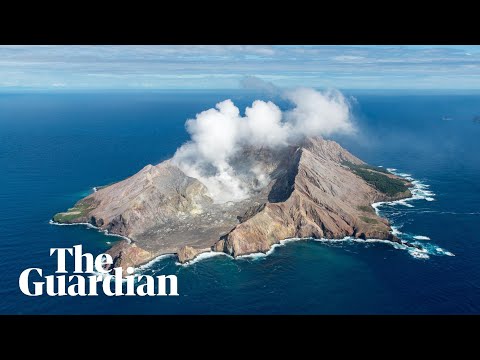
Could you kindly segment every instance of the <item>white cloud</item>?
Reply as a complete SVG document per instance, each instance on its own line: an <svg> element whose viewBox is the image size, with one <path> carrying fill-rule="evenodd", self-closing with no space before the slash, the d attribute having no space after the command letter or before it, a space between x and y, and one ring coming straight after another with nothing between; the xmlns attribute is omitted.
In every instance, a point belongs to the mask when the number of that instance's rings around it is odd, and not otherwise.
<svg viewBox="0 0 480 360"><path fill-rule="evenodd" d="M287 93L287 97L295 104L295 108L286 113L286 118L293 126L296 133L302 136L307 134L329 136L336 133L352 133L354 129L350 117L350 111L348 103L344 96L339 91L333 90L329 90L324 92L320 92L307 88L301 88Z"/></svg>
<svg viewBox="0 0 480 360"><path fill-rule="evenodd" d="M324 92L303 88L287 92L284 96L294 104L294 108L283 113L275 103L256 100L245 111L245 116L241 116L239 108L229 99L218 103L215 108L211 108L196 115L195 119L189 119L186 123L186 127L191 136L191 140L178 149L172 160L188 175L198 179L206 185L215 201L221 202L242 200L255 190L252 184L268 184L268 176L258 167L253 167L240 173L232 159L244 146L257 146L278 147L293 143L306 136L328 136L338 133L352 133L354 129L351 120L348 102L340 92L332 90Z"/></svg>
<svg viewBox="0 0 480 360"><path fill-rule="evenodd" d="M366 58L362 56L361 56L341 55L340 56L336 56L332 58L333 60L341 62L357 62L363 60L367 59Z"/></svg>
<svg viewBox="0 0 480 360"><path fill-rule="evenodd" d="M18 82L20 87L31 87L50 88L52 83L66 83L68 88L144 88L143 83L152 83L152 88L165 89L173 88L184 89L230 89L239 87L237 80L254 74L264 80L275 81L276 85L283 87L295 86L351 88L420 88L428 85L421 80L427 75L435 76L433 88L466 88L479 89L480 83L471 81L465 82L462 78L479 74L478 69L468 66L478 64L480 57L480 46L282 46L257 45L141 46L0 46L0 77L3 82ZM397 79L399 75L408 76L410 81L401 82ZM376 76L375 84L367 79Z"/></svg>

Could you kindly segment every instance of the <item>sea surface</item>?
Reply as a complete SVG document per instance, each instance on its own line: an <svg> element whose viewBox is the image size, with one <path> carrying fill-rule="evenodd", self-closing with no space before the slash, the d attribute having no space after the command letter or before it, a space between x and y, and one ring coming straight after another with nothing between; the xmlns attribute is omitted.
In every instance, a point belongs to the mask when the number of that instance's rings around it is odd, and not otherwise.
<svg viewBox="0 0 480 360"><path fill-rule="evenodd" d="M117 181L135 173L147 164L155 164L172 156L176 148L188 139L184 126L185 120L229 97L242 108L256 99L269 97L240 91L158 92L69 93L2 93L0 99L0 313L5 314L479 314L480 309L480 123L472 120L480 114L480 95L464 93L376 92L348 91L358 131L356 136L336 138L340 143L354 154L373 165L381 165L416 181L415 198L410 201L376 205L377 210L391 221L400 237L423 244L426 252L412 252L384 242L328 241L305 240L287 242L264 255L252 256L235 260L227 256L203 257L186 266L177 265L174 257L164 257L142 267L141 273L153 275L174 274L178 276L179 297L27 297L19 290L18 277L25 268L41 267L47 275L54 271L56 258L49 256L49 248L82 244L85 251L100 254L119 239L82 226L57 226L49 224L52 215L67 208L91 192L93 187ZM282 107L289 106L279 100Z"/></svg>

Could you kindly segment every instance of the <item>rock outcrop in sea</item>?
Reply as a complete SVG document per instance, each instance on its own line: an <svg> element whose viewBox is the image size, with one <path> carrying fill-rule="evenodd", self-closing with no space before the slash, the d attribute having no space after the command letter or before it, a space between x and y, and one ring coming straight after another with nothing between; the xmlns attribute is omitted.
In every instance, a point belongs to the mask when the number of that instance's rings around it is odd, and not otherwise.
<svg viewBox="0 0 480 360"><path fill-rule="evenodd" d="M286 238L298 237L327 238L337 239L347 236L363 239L371 238L402 242L391 233L391 228L387 220L378 216L370 205L375 202L395 200L410 197L409 182L380 168L369 166L335 142L317 137L305 138L299 145L277 148L247 147L237 154L239 166L245 168L259 166L268 176L268 185L256 189L246 200L216 204L210 196L207 187L197 179L188 176L169 159L155 166L148 165L134 175L122 181L102 188L81 200L66 212L55 214L54 221L61 223L89 223L110 233L124 236L132 240L120 240L108 251L114 259L114 267L122 266L124 270L129 266L139 266L162 254L175 253L181 263L191 260L202 252L213 251L224 252L234 257L259 252L267 252L273 245Z"/></svg>

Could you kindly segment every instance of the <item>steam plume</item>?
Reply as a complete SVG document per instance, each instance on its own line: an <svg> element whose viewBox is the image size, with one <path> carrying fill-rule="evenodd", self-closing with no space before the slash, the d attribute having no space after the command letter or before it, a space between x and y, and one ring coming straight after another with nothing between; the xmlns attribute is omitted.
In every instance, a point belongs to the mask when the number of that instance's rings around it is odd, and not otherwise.
<svg viewBox="0 0 480 360"><path fill-rule="evenodd" d="M218 103L215 107L197 114L195 118L187 120L186 127L192 139L180 147L175 154L173 160L187 175L198 179L205 184L216 202L238 201L247 197L253 189L251 181L247 181L247 176L235 169L235 165L231 160L240 149L247 145L273 147L285 146L307 136L328 136L341 133L345 134L352 133L354 129L351 119L349 104L343 95L338 91L333 90L322 92L307 88L301 88L287 92L284 96L294 105L292 109L283 112L277 105L270 101L255 100L251 106L245 109L245 116L241 115L239 110L230 99ZM249 175L255 179L254 183L258 186L265 186L270 181L261 168L255 167L249 170Z"/></svg>

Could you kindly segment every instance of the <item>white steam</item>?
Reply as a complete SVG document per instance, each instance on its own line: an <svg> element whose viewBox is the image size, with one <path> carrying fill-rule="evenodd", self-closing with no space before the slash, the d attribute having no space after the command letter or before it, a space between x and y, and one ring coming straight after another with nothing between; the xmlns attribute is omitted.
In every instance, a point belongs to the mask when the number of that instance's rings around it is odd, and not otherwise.
<svg viewBox="0 0 480 360"><path fill-rule="evenodd" d="M328 136L341 133L351 133L355 130L351 121L349 104L343 95L337 91L319 92L313 89L301 88L286 93L285 97L293 103L294 107L290 110L283 112L277 105L270 101L255 100L251 107L245 108L245 116L241 115L239 110L230 99L220 102L215 107L202 112L186 122L186 127L192 139L175 152L173 160L187 175L198 179L206 185L213 199L217 202L238 201L248 197L251 191L268 184L269 180L268 176L258 165L248 169L249 174L240 173L231 160L245 145L273 147L285 146L307 136Z"/></svg>
<svg viewBox="0 0 480 360"><path fill-rule="evenodd" d="M338 90L330 90L323 93L307 88L300 88L286 94L286 96L297 106L286 113L286 121L293 124L297 133L303 136L308 135L318 135L329 136L336 133L351 133L354 129L351 121L349 104L343 95Z"/></svg>

